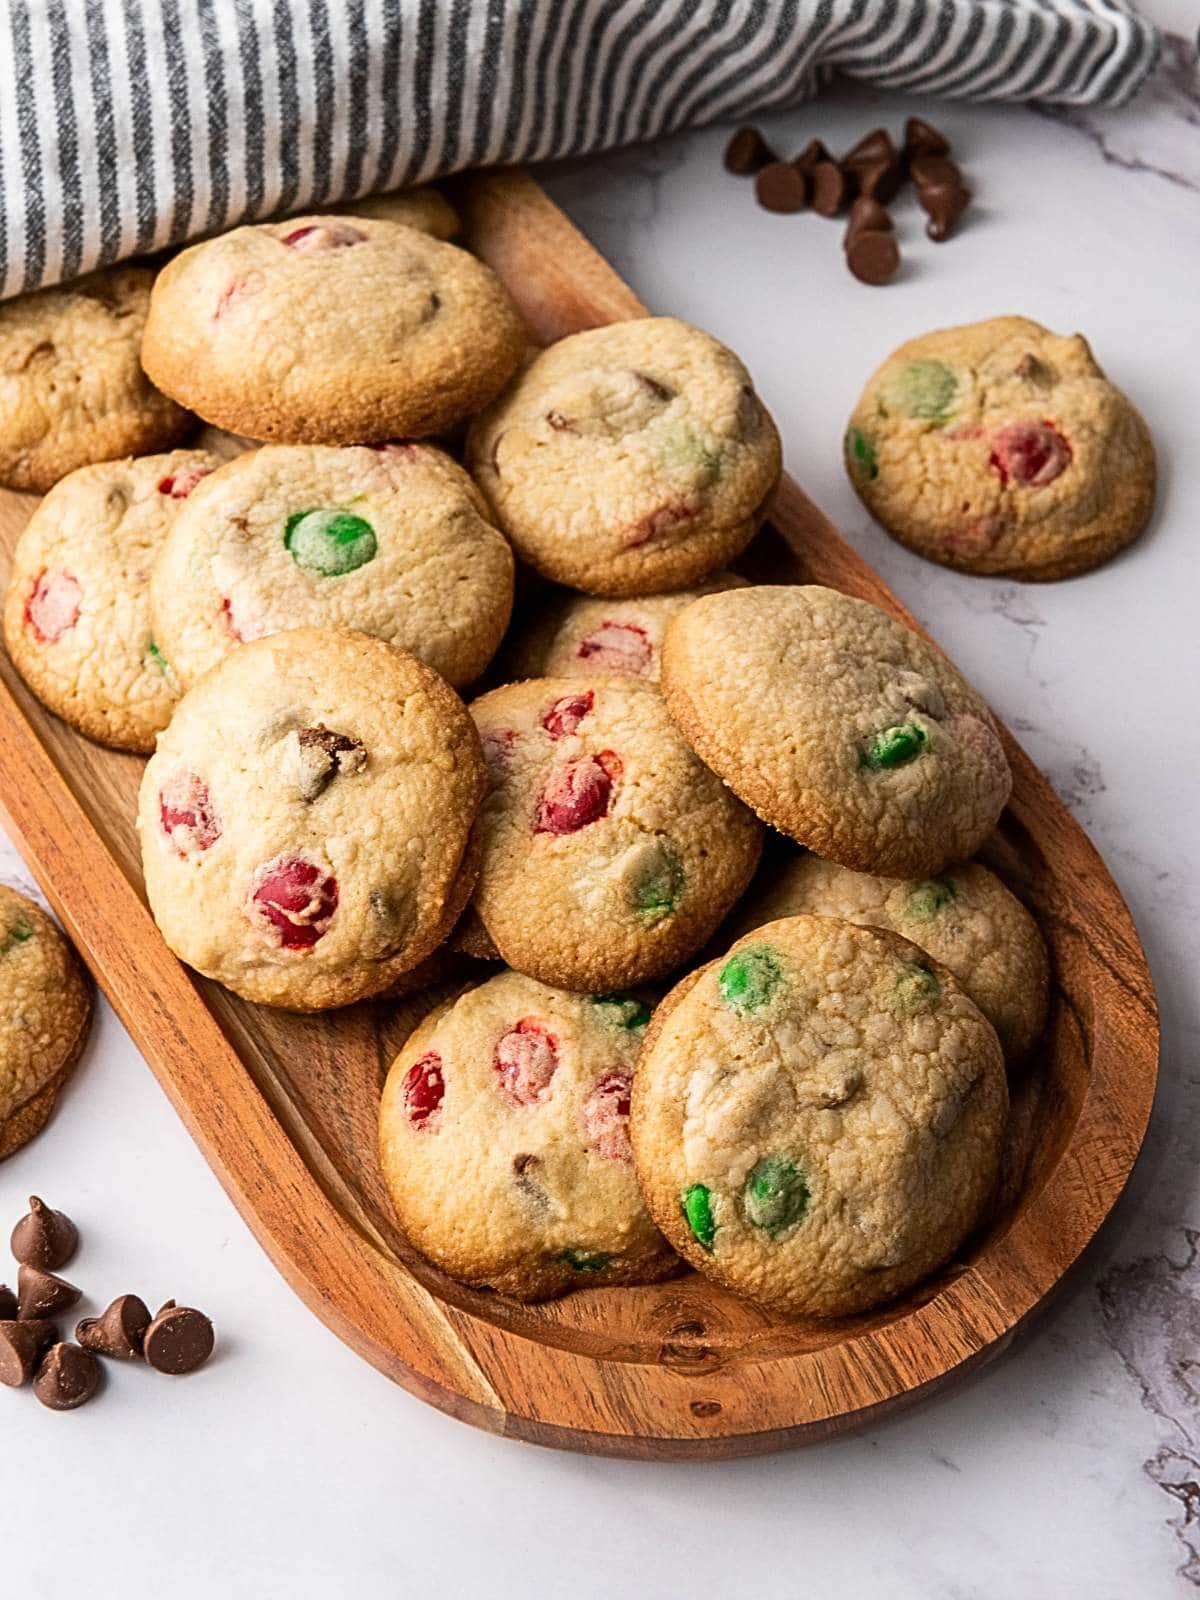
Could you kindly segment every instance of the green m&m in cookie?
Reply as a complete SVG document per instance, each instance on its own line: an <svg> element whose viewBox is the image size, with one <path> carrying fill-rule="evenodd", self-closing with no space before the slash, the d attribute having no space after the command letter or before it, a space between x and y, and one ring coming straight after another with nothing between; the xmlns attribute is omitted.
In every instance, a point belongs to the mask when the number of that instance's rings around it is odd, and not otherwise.
<svg viewBox="0 0 1200 1600"><path fill-rule="evenodd" d="M345 511L316 509L295 513L287 519L284 542L298 566L309 572L325 577L341 576L354 571L373 559L377 550L377 540L373 529L365 518Z"/></svg>
<svg viewBox="0 0 1200 1600"><path fill-rule="evenodd" d="M681 983L661 1002L639 1056L633 1086L631 1133L637 1177L651 1215L677 1252L707 1277L763 1307L788 1315L843 1316L864 1311L907 1290L950 1258L982 1218L998 1174L1007 1110L1007 1089L1001 1049L992 1026L951 976L918 963L912 944L891 933L826 916L794 916L771 921L768 942L751 936ZM770 1005L730 1005L731 990L743 1001L769 992ZM919 996L914 1004L895 1004L901 982Z"/></svg>
<svg viewBox="0 0 1200 1600"><path fill-rule="evenodd" d="M958 380L952 367L939 360L922 360L908 363L895 373L881 395L880 411L896 410L909 417L925 419L938 423L945 422L952 410Z"/></svg>

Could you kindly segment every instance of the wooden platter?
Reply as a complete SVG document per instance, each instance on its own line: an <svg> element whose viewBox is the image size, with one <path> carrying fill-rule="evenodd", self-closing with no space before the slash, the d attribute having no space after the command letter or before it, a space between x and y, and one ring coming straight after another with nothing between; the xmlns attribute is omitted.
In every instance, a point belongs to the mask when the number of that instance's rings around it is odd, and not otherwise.
<svg viewBox="0 0 1200 1600"><path fill-rule="evenodd" d="M989 859L1037 915L1051 948L1055 975L1052 1019L1043 1049L1015 1086L1013 1121L1001 1198L994 1221L957 1261L912 1294L872 1315L826 1324L792 1322L751 1309L693 1274L643 1289L582 1290L543 1307L523 1307L452 1283L413 1253L392 1223L375 1161L375 1107L388 1060L429 1000L367 1005L305 1018L252 1007L192 975L167 952L145 906L131 820L141 759L95 747L42 709L0 655L0 812L48 897L207 1159L278 1269L312 1310L380 1371L439 1408L498 1434L595 1453L665 1459L707 1459L760 1452L823 1437L910 1402L998 1353L1086 1247L1122 1190L1139 1150L1154 1094L1158 1033L1153 988L1130 916L1096 851L1028 757L1009 739L1016 786ZM470 245L506 279L538 342L644 311L630 290L529 178L513 173L464 179L455 186ZM772 520L749 551L745 570L772 581L817 581L872 600L911 625L914 621L796 485L785 480ZM13 543L35 501L0 492L0 563L5 581Z"/></svg>

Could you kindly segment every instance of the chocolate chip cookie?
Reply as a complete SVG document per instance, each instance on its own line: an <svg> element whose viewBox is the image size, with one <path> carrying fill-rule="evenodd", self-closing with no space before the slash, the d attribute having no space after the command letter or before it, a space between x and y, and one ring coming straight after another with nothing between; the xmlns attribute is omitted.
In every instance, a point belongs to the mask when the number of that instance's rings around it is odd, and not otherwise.
<svg viewBox="0 0 1200 1600"><path fill-rule="evenodd" d="M823 917L797 917L767 924L677 986L655 1012L634 1076L631 1131L639 1180L653 1219L677 1251L706 1275L757 1304L789 1314L829 1317L861 1312L905 1291L947 1261L979 1223L995 1188L1008 1109L1003 1057L994 1030L948 972L911 944L892 934Z"/></svg>
<svg viewBox="0 0 1200 1600"><path fill-rule="evenodd" d="M761 829L752 814L687 747L653 686L622 678L550 678L505 686L472 704L492 783L478 819L482 859L474 906L503 960L529 976L573 990L601 991L637 985L671 970L701 946L748 883L760 853Z"/></svg>
<svg viewBox="0 0 1200 1600"><path fill-rule="evenodd" d="M395 221L324 215L242 227L184 250L165 268L156 283L141 352L145 369L160 387L216 425L258 440L345 444L439 434L492 400L511 376L525 349L525 329L503 285L487 267L464 251Z"/></svg>
<svg viewBox="0 0 1200 1600"><path fill-rule="evenodd" d="M194 422L187 412L153 387L140 366L139 352L155 274L145 267L121 266L94 273L67 286L50 288L0 304L0 484L13 489L43 494L64 475L81 466L133 454L167 450L184 440Z"/></svg>
<svg viewBox="0 0 1200 1600"><path fill-rule="evenodd" d="M444 451L410 443L368 447L270 446L241 455L220 468L193 494L166 542L153 579L152 600L158 640L186 687L241 642L302 625L355 628L406 648L457 686L471 681L483 670L505 631L511 610L514 562L508 542L489 522L487 507L467 474Z"/></svg>
<svg viewBox="0 0 1200 1600"><path fill-rule="evenodd" d="M846 430L845 453L850 480L869 510L896 539L932 560L973 573L1045 580L1066 577L1096 567L1138 536L1149 518L1155 496L1155 454L1148 427L1128 398L1106 378L1082 335L1059 336L1025 317L1003 317L923 335L902 345L870 379Z"/></svg>
<svg viewBox="0 0 1200 1600"><path fill-rule="evenodd" d="M673 318L645 318L584 331L557 342L537 357L493 407L471 426L468 461L519 554L545 576L574 589L605 596L648 594L693 585L735 558L756 531L781 472L779 433L739 359L710 335Z"/></svg>
<svg viewBox="0 0 1200 1600"><path fill-rule="evenodd" d="M470 895L475 869L468 838L486 778L478 738L462 703L437 674L397 647L350 630L299 628L246 644L224 659L182 698L145 771L139 798L138 826L148 899L167 944L188 964L250 1000L305 1011L327 1009L382 992L440 945Z"/></svg>
<svg viewBox="0 0 1200 1600"><path fill-rule="evenodd" d="M150 574L169 531L192 490L219 465L218 457L204 450L183 450L78 468L60 481L37 507L17 542L4 613L4 637L13 663L42 702L88 736L114 747L146 752L153 750L156 735L169 721L181 683L150 619Z"/></svg>
<svg viewBox="0 0 1200 1600"><path fill-rule="evenodd" d="M818 586L761 586L711 595L696 601L669 625L663 647L662 687L669 710L693 748L763 818L820 855L857 870L892 876L931 876L974 853L993 827L1009 796L1011 776L995 723L981 698L935 648L867 602Z"/></svg>
<svg viewBox="0 0 1200 1600"><path fill-rule="evenodd" d="M525 1300L540 1300L574 1287L651 1282L675 1270L677 1262L646 1212L634 1175L628 1130L632 1072L650 1007L637 997L571 995L507 970L433 1012L409 1039L391 1067L380 1110L382 1169L401 1225L415 1246L452 1276Z"/></svg>

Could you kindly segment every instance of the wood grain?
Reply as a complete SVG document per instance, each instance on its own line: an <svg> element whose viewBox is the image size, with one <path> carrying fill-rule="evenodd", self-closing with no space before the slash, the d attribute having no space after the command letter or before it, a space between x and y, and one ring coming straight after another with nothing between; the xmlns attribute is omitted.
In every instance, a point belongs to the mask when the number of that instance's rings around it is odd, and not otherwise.
<svg viewBox="0 0 1200 1600"><path fill-rule="evenodd" d="M307 1018L252 1007L188 973L166 950L145 908L131 818L141 760L95 747L41 709L4 659L0 660L0 810L36 876L191 1133L272 1260L306 1303L342 1338L397 1382L446 1411L499 1434L598 1453L685 1460L754 1453L825 1436L906 1404L998 1354L1085 1248L1120 1193L1138 1153L1154 1092L1158 1027L1150 978L1129 915L1099 857L1045 780L1010 739L1015 789L988 858L1037 914L1052 951L1056 983L1046 1043L1017 1084L1001 1196L990 1226L934 1280L878 1313L834 1323L792 1322L748 1307L693 1274L637 1290L584 1290L544 1307L524 1307L451 1283L411 1251L391 1221L375 1158L375 1111L386 1062L426 1007L449 990ZM538 341L644 311L632 293L528 177L512 172L456 182L470 244L504 276ZM788 481L748 560L755 574L776 581L819 581L874 601L911 625L912 619L797 485ZM6 574L13 543L34 501L0 493L0 547Z"/></svg>

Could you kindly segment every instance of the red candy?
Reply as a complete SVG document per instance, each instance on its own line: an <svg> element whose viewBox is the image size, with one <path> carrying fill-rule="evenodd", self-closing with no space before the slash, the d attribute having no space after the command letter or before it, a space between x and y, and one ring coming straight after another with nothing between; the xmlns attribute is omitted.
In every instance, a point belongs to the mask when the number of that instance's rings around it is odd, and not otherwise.
<svg viewBox="0 0 1200 1600"><path fill-rule="evenodd" d="M620 776L623 764L613 752L605 751L596 756L585 756L557 768L549 777L538 805L535 823L535 832L562 835L574 832L604 817L608 813L614 780Z"/></svg>
<svg viewBox="0 0 1200 1600"><path fill-rule="evenodd" d="M491 775L496 778L507 769L516 741L516 734L514 729L480 729L480 737L484 759Z"/></svg>
<svg viewBox="0 0 1200 1600"><path fill-rule="evenodd" d="M328 928L338 905L338 888L336 880L315 864L298 857L279 856L259 869L252 897L253 905L263 920L278 933L280 945L286 949L308 949L315 945Z"/></svg>
<svg viewBox="0 0 1200 1600"><path fill-rule="evenodd" d="M637 675L643 673L651 662L652 646L646 630L638 625L606 620L580 641L577 653L579 658L592 661L599 670L612 673Z"/></svg>
<svg viewBox="0 0 1200 1600"><path fill-rule="evenodd" d="M75 625L79 618L81 589L77 580L68 574L56 571L43 571L36 580L25 608L25 618L39 640L45 643L56 642Z"/></svg>
<svg viewBox="0 0 1200 1600"><path fill-rule="evenodd" d="M213 316L214 320L220 319L226 312L233 301L245 288L247 284L247 278L241 277L232 280L227 284L221 293L214 309Z"/></svg>
<svg viewBox="0 0 1200 1600"><path fill-rule="evenodd" d="M222 836L222 826L213 804L208 786L197 774L184 771L168 779L160 791L159 800L161 825L176 852L183 857L206 850Z"/></svg>
<svg viewBox="0 0 1200 1600"><path fill-rule="evenodd" d="M404 1079L404 1100L409 1119L416 1128L428 1128L442 1104L445 1089L444 1076L441 1058L436 1052L427 1052L409 1070Z"/></svg>
<svg viewBox="0 0 1200 1600"><path fill-rule="evenodd" d="M359 230L344 224L312 224L297 229L282 237L281 243L285 246L307 252L349 247L365 240L367 236Z"/></svg>
<svg viewBox="0 0 1200 1600"><path fill-rule="evenodd" d="M157 491L176 499L185 499L200 481L212 471L210 467L195 465L182 469L177 473L167 475L158 482Z"/></svg>
<svg viewBox="0 0 1200 1600"><path fill-rule="evenodd" d="M542 1022L532 1018L524 1018L500 1038L494 1050L493 1063L502 1091L515 1105L524 1106L534 1104L546 1098L552 1077L558 1065L557 1042Z"/></svg>
<svg viewBox="0 0 1200 1600"><path fill-rule="evenodd" d="M600 1079L584 1104L582 1115L588 1147L604 1158L628 1162L632 1159L628 1128L631 1099L631 1075L624 1073L612 1073Z"/></svg>
<svg viewBox="0 0 1200 1600"><path fill-rule="evenodd" d="M592 709L594 702L594 692L589 690L579 694L563 696L553 704L542 719L542 725L553 740L574 734L582 721Z"/></svg>
<svg viewBox="0 0 1200 1600"><path fill-rule="evenodd" d="M690 495L685 499L667 503L642 518L626 531L623 541L625 548L636 548L652 540L666 539L695 519L703 506L699 495Z"/></svg>
<svg viewBox="0 0 1200 1600"><path fill-rule="evenodd" d="M1068 442L1051 422L1016 421L1007 425L993 436L989 466L999 474L1002 484L1006 485L1011 481L1019 487L1041 487L1053 481L1066 469L1072 458L1072 450Z"/></svg>

